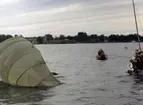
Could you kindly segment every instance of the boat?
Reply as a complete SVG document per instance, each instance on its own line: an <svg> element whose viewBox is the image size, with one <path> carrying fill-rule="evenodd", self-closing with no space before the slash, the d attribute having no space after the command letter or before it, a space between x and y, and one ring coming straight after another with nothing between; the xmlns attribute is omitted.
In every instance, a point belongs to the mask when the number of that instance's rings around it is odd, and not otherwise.
<svg viewBox="0 0 143 105"><path fill-rule="evenodd" d="M127 73L130 75L136 75L134 76L138 75L142 75L143 77L143 68L139 66L143 65L143 61L141 53L142 53L140 42L139 34L138 27L137 19L136 12L135 4L134 0L132 0L134 14L134 18L136 27L136 31L138 40L139 50L138 49L135 55L135 57L134 58L130 60L128 67L128 69ZM135 59L137 63L134 63ZM140 61L137 60L139 57ZM136 56L138 53L140 55Z"/></svg>
<svg viewBox="0 0 143 105"><path fill-rule="evenodd" d="M99 60L107 60L108 59L106 55L104 56L97 56L95 57Z"/></svg>
<svg viewBox="0 0 143 105"><path fill-rule="evenodd" d="M143 76L143 70L138 70L137 74L135 71L134 71L132 63L129 63L128 68L129 70L126 72L130 75L137 76Z"/></svg>
<svg viewBox="0 0 143 105"><path fill-rule="evenodd" d="M127 45L126 47L125 45L125 49L128 49Z"/></svg>
<svg viewBox="0 0 143 105"><path fill-rule="evenodd" d="M107 60L108 59L107 55L103 54L105 55L99 55L101 56L98 55L96 56L97 60Z"/></svg>
<svg viewBox="0 0 143 105"><path fill-rule="evenodd" d="M107 56L101 48L98 52L98 55L96 56L97 60L107 60L109 58Z"/></svg>

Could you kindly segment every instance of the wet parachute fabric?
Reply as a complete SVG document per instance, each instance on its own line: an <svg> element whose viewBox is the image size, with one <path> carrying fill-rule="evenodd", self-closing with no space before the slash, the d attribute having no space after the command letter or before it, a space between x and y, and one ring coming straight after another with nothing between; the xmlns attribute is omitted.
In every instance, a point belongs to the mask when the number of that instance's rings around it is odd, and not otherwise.
<svg viewBox="0 0 143 105"><path fill-rule="evenodd" d="M11 38L6 40L1 43L0 44L0 76L2 81L11 85L29 87L51 87L59 85L60 83L53 75L49 70L44 60L41 55L40 51L30 42L26 39L19 37L14 37L16 38Z"/></svg>

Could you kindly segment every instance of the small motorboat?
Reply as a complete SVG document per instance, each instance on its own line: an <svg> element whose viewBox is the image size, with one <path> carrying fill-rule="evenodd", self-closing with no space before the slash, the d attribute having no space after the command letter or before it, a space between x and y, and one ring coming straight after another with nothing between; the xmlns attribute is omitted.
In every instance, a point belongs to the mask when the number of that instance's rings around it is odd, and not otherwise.
<svg viewBox="0 0 143 105"><path fill-rule="evenodd" d="M108 59L107 56L101 48L98 52L98 55L96 56L97 60L107 60Z"/></svg>
<svg viewBox="0 0 143 105"><path fill-rule="evenodd" d="M125 45L125 49L128 49L127 45L126 47Z"/></svg>

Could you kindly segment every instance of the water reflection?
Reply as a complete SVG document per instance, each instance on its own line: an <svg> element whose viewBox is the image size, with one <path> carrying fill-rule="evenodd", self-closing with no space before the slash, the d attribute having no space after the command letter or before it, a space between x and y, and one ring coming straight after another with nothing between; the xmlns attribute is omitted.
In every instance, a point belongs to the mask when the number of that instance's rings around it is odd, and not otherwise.
<svg viewBox="0 0 143 105"><path fill-rule="evenodd" d="M125 93L124 94L124 99L128 100L129 101L125 103L131 105L142 105L143 101L142 97L143 93L143 78L138 76L131 76L130 80L131 79L132 80L132 84L131 81L130 81L131 85L130 83L131 88L127 89L126 88L127 92Z"/></svg>
<svg viewBox="0 0 143 105"><path fill-rule="evenodd" d="M4 85L1 81L0 86L0 97L2 104L11 104L26 103L32 103L39 102L45 99L45 98L47 99L49 97L53 97L54 95L53 90L51 94L50 89L46 89L32 88L22 88L9 86L5 84Z"/></svg>
<svg viewBox="0 0 143 105"><path fill-rule="evenodd" d="M140 75L136 76L133 76L134 81L136 84L140 83L138 84L143 84L143 77Z"/></svg>

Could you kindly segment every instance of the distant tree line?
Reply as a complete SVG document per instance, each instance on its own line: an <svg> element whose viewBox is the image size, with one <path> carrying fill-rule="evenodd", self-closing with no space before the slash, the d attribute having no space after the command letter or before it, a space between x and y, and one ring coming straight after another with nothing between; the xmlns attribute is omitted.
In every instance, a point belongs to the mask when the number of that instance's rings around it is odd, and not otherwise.
<svg viewBox="0 0 143 105"><path fill-rule="evenodd" d="M40 36L36 37L36 41L40 44L44 43L43 42L43 38L44 39L46 35L47 36L46 39L47 41L52 40L69 40L73 41L77 43L96 43L111 42L130 42L134 41L137 42L138 40L137 35L135 34L124 35L120 34L122 35L116 34L112 34L108 36L106 36L103 34L100 35L94 34L89 35L85 32L78 32L78 34L76 35L71 36L73 35L64 36L66 35L61 35L54 37L52 37L54 36L50 34L46 34L45 36ZM0 34L0 42L1 42L9 38L13 37L12 35L8 35ZM143 36L138 36L140 37L140 41L143 42ZM19 35L14 35L17 36ZM20 36L22 36L21 34Z"/></svg>
<svg viewBox="0 0 143 105"><path fill-rule="evenodd" d="M73 40L77 43L96 43L111 42L130 42L134 41L137 42L138 40L137 35L135 34L124 35L120 34L122 35L116 34L112 34L108 36L106 36L103 34L100 35L94 34L89 35L85 32L78 32L78 34L73 36L69 35L68 36L62 35L54 37L52 36L54 35L48 34L44 35L49 37L47 37L47 40ZM43 38L44 37L40 36L38 37L37 38L37 42L41 44L42 44ZM140 41L143 42L143 36L138 36L140 37Z"/></svg>
<svg viewBox="0 0 143 105"><path fill-rule="evenodd" d="M0 34L0 42L2 42L7 39L10 38L14 37L11 35Z"/></svg>

